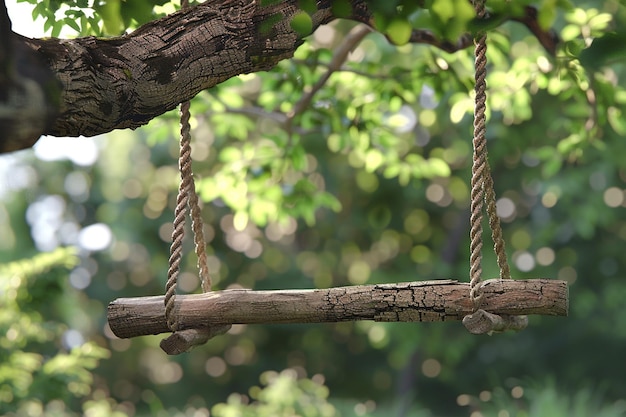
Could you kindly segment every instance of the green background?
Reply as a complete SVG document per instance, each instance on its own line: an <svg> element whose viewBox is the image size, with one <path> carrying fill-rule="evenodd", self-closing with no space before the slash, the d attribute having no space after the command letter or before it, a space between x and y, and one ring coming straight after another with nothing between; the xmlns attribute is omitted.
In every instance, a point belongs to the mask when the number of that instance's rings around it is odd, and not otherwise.
<svg viewBox="0 0 626 417"><path fill-rule="evenodd" d="M171 111L137 131L116 131L99 138L43 140L34 149L0 157L0 262L0 411L3 415L56 416L293 416L623 416L626 412L623 352L626 335L626 190L626 98L622 32L626 11L617 1L540 2L540 23L555 28L564 41L556 57L551 57L521 24L509 22L489 30L489 161L492 169L514 278L553 278L570 283L569 318L533 317L524 332L472 337L460 323L359 323L240 326L183 356L167 357L158 347L161 335L119 341L106 326L106 305L115 298L161 294L166 280L170 235L177 188L178 114ZM471 50L450 54L422 45L392 45L381 33L369 33L301 113L286 116L326 71L334 53L355 24L340 19L310 35L292 60L281 62L274 70L235 78L197 96L191 103L194 169L203 211L214 288L290 289L440 279L469 280L469 187L471 160L473 60ZM35 6L53 37L68 27L78 34L115 34L175 9L164 2L43 2ZM474 23L471 6L462 1L436 0L419 9L402 3L372 2L379 26L395 43L403 44L409 28L430 28L438 36L453 39ZM191 237L187 239L180 287L187 292L199 291ZM488 2L495 19L516 14L525 2ZM484 277L497 277L498 269L485 231Z"/></svg>

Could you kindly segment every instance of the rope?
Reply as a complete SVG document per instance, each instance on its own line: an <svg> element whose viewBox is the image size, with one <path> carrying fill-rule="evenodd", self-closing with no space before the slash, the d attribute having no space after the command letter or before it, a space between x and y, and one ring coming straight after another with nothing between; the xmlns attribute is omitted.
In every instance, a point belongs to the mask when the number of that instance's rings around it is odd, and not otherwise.
<svg viewBox="0 0 626 417"><path fill-rule="evenodd" d="M485 199L487 206L487 210L490 228L492 232L492 240L494 243L494 251L496 255L500 273L499 278L502 279L511 279L511 275L506 253L504 240L499 216L497 215L496 200L493 179L490 171L489 164L486 164L486 168L484 181Z"/></svg>
<svg viewBox="0 0 626 417"><path fill-rule="evenodd" d="M180 263L182 259L182 245L184 236L185 216L189 197L187 192L189 184L189 177L184 174L191 165L187 162L190 157L190 150L189 143L185 141L185 136L181 134L181 140L179 162L179 168L181 175L181 180L178 191L177 202L175 209L175 216L173 225L172 242L170 249L168 276L165 289L165 314L169 328L174 332L178 329L178 323L176 315L173 310L175 305L177 278L180 270Z"/></svg>
<svg viewBox="0 0 626 417"><path fill-rule="evenodd" d="M182 247L184 235L185 218L187 206L189 206L192 222L192 229L194 237L195 250L198 260L199 275L203 292L210 291L212 284L207 262L206 247L203 232L203 223L197 194L195 190L195 183L192 169L190 123L190 101L181 103L180 112L180 143L179 168L181 179L178 190L169 260L168 277L166 284L164 301L165 307L165 315L169 328L175 333L178 329L179 325L175 309L176 288L182 257ZM181 5L182 9L188 7L188 0L182 0Z"/></svg>
<svg viewBox="0 0 626 417"><path fill-rule="evenodd" d="M474 89L475 95L473 145L473 159L471 184L470 221L471 225L470 234L470 297L476 310L479 308L483 296L480 284L482 279L482 215L484 192L484 176L486 164L486 54L487 47L485 32L480 32L475 40L475 85ZM478 0L475 4L476 11L478 17L483 17L485 13L484 0Z"/></svg>
<svg viewBox="0 0 626 417"><path fill-rule="evenodd" d="M181 184L183 175L189 181L187 192L192 222L192 229L194 238L195 252L198 260L197 263L202 291L205 292L211 291L212 284L208 266L205 242L203 232L203 222L197 192L196 194L195 185L191 164L192 163L190 151L190 128L189 120L190 116L190 102L187 101L181 104L181 139L184 137L185 146L190 152L185 152L184 160L185 166L181 168Z"/></svg>
<svg viewBox="0 0 626 417"><path fill-rule="evenodd" d="M501 279L510 279L510 270L507 259L500 221L496 211L496 201L493 180L487 159L488 154L486 136L486 89L487 39L486 32L480 31L475 39L475 89L474 125L473 140L473 157L471 187L470 218L471 227L470 232L470 296L475 310L479 309L483 295L481 286L482 280L482 218L483 202L487 207L487 212ZM486 13L484 0L477 0L474 4L478 18L484 17Z"/></svg>

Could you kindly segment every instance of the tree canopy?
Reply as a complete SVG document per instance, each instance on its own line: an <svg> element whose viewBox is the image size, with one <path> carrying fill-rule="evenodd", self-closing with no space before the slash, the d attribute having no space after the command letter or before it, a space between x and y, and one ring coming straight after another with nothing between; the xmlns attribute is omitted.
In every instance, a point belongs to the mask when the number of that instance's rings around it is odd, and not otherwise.
<svg viewBox="0 0 626 417"><path fill-rule="evenodd" d="M12 33L4 6L0 12L0 151L0 224L3 236L0 240L0 409L3 415L210 415L300 416L623 415L625 384L620 366L626 330L623 305L626 186L626 92L623 44L626 9L618 0L595 0L584 3L487 0L488 18L477 20L471 3L463 0L407 1L207 1L183 10L166 0L29 1L51 38L32 39ZM472 36L480 30L488 31L488 135L491 166L514 278L561 278L571 284L570 318L532 318L529 328L520 333L478 338L452 323L415 324L364 322L309 325L238 326L184 356L171 358L160 352L156 335L132 340L115 338L105 323L106 305L114 298L163 294L177 185L178 102L191 99L194 170L203 208L210 266L216 288L295 289L468 277L468 234L473 78ZM187 243L180 288L191 293L199 287L191 241ZM498 276L494 258L485 250L485 276Z"/></svg>

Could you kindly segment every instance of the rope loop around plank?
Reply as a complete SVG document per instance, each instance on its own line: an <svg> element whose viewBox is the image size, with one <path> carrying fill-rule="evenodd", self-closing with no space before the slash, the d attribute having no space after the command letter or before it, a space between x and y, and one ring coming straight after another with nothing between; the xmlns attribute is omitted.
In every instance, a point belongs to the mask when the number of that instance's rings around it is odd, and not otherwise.
<svg viewBox="0 0 626 417"><path fill-rule="evenodd" d="M197 194L195 190L195 182L193 176L190 140L191 141L189 118L190 118L190 104L188 101L181 104L181 130L179 164L179 168L181 179L178 192L174 220L167 281L165 295L165 314L170 329L175 332L178 328L177 316L174 311L177 281L180 269L180 263L182 259L182 247L183 243L186 211L189 205L191 215L195 249L198 260L199 275L203 292L211 291L211 278L209 272L203 232L203 223Z"/></svg>
<svg viewBox="0 0 626 417"><path fill-rule="evenodd" d="M173 355L189 351L195 346L206 343L209 339L217 335L225 333L231 326L225 325L201 328L186 328L181 331L176 305L176 290L182 256L182 250L187 206L190 210L195 249L198 261L199 276L203 293L211 290L212 284L208 266L201 213L198 196L195 190L195 183L192 169L190 123L190 104L188 101L181 104L180 110L181 118L179 168L181 180L178 191L174 222L167 280L164 299L165 309L165 316L168 327L173 333L161 342L160 347L168 354Z"/></svg>
<svg viewBox="0 0 626 417"><path fill-rule="evenodd" d="M216 328L190 329L179 331L180 324L176 310L176 290L182 256L182 250L185 231L185 220L187 208L189 206L193 232L195 251L198 261L199 276L203 293L211 290L212 284L207 260L205 239L203 233L203 224L198 196L196 192L192 168L190 122L190 101L184 101L180 107L180 144L179 163L180 181L176 203L169 262L168 277L166 284L164 301L165 307L165 317L169 328L173 333L161 342L161 347L167 354L177 354L188 351L194 346L205 343L210 338L227 330L231 326L220 326ZM188 0L181 0L181 10L189 7Z"/></svg>
<svg viewBox="0 0 626 417"><path fill-rule="evenodd" d="M510 273L500 221L496 209L496 201L493 180L488 162L488 155L486 135L486 111L487 37L486 32L480 31L474 40L475 46L475 97L473 143L473 159L471 184L470 221L471 225L470 236L470 295L475 311L479 309L483 296L481 287L482 283L482 211L485 204L488 217L495 251L500 272L500 279L510 279ZM477 15L480 19L486 15L485 0L476 0L475 5Z"/></svg>

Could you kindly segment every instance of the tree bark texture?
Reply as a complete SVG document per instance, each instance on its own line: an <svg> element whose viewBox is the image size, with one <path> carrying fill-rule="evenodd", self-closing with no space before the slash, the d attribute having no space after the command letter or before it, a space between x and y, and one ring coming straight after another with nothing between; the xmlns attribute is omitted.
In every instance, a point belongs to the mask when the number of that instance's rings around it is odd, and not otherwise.
<svg viewBox="0 0 626 417"><path fill-rule="evenodd" d="M369 320L392 322L427 322L461 320L474 311L469 295L469 284L450 280L439 280L389 284L383 284L333 288L329 289L260 291L234 289L191 295L180 295L176 297L175 313L178 319L179 330L205 328L219 325L240 324L311 323ZM483 283L484 300L481 308L494 314L509 315L520 315L533 314L566 316L568 311L568 291L566 282L546 279L528 280L505 280L493 279ZM164 296L159 296L117 299L109 304L108 311L109 325L116 336L123 338L170 332L164 314Z"/></svg>
<svg viewBox="0 0 626 417"><path fill-rule="evenodd" d="M3 0L0 0L0 55L8 65L0 67L0 153L31 147L41 135L64 136L92 136L118 129L139 127L204 90L237 75L269 70L282 60L291 57L304 40L291 26L292 18L300 11L297 0L268 1L256 0L211 0L146 24L128 35L107 39L91 37L64 40L54 38L30 39L11 32ZM409 42L431 44L452 53L473 44L471 36L465 35L455 42L439 39L427 30L415 30ZM549 51L554 52L556 39L537 25L536 10L529 7L523 17L510 18L526 25ZM331 8L333 0L317 0L317 12L312 14L312 30L335 19ZM352 15L342 17L375 26L366 0L350 0Z"/></svg>
<svg viewBox="0 0 626 417"><path fill-rule="evenodd" d="M58 115L37 134L18 140L8 131L0 128L0 151L5 152L32 146L41 134L57 136L92 136L123 128L136 128L145 124L155 117L174 108L181 102L191 99L199 92L240 74L269 70L282 60L291 57L302 41L302 36L291 28L291 19L299 10L297 0L283 1L262 5L260 0L212 0L149 23L127 35L108 39L89 37L70 40L54 39L29 39L13 33L14 41L30 50L33 56L44 60L61 84ZM313 29L333 19L329 1L321 1L317 12L312 15ZM356 10L363 10L359 1L353 1Z"/></svg>

